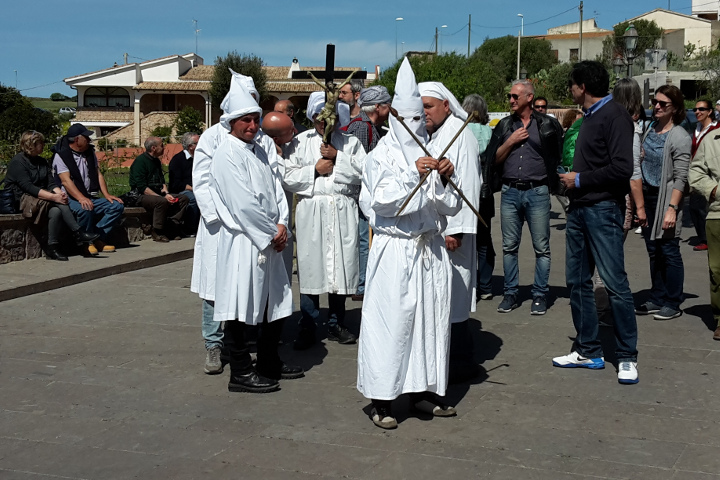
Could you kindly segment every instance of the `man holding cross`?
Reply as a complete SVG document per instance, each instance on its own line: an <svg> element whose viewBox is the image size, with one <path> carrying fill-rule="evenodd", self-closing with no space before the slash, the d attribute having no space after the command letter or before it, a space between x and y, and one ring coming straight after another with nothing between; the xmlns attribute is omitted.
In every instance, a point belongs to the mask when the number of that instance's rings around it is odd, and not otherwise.
<svg viewBox="0 0 720 480"><path fill-rule="evenodd" d="M355 294L358 283L358 224L357 199L359 194L362 170L366 155L361 143L353 136L337 130L332 133L329 145L323 141L326 123L317 119L325 105L324 92L314 92L309 98L306 117L314 122L314 128L296 136L290 144L291 152L285 165L284 183L287 190L297 194L296 224L298 275L300 286L302 320L300 333L293 347L302 350L315 344L316 321L319 317L319 294L328 293L329 310L328 339L343 344L355 343L356 337L345 328L344 321L346 296Z"/></svg>
<svg viewBox="0 0 720 480"><path fill-rule="evenodd" d="M447 217L457 214L461 207L458 191L446 185L445 175L460 183L451 161L446 158L437 159L427 155L423 149L427 143L423 105L409 60L404 59L398 73L392 105L400 117L389 117L390 130L369 156L364 172L360 204L373 229L374 237L368 260L366 293L363 304L360 342L358 350L358 390L372 402L371 420L380 428L389 429L398 427L391 409L391 402L402 394L410 394L411 407L432 416L444 417L456 415L455 409L442 404L448 381L448 358L450 330L450 289L452 270L442 233L447 224ZM429 172L429 176L398 217L397 212L420 181L420 176ZM427 145L432 156L440 156L432 145Z"/></svg>
<svg viewBox="0 0 720 480"><path fill-rule="evenodd" d="M450 322L452 326L450 378L454 381L461 381L476 376L478 372L477 364L473 360L473 346L468 323L469 313L475 311L475 296L477 261L476 244L477 218L469 206L464 205L458 214L448 218L448 223L444 233L446 246L453 269ZM418 86L422 98L426 120L426 126L430 139L429 144L440 150L450 146L445 156L454 164L458 176L462 178L463 192L476 210L479 206L481 179L479 168L479 153L478 144L470 130L464 128L464 123L468 116L452 93L440 82L422 82ZM459 132L461 132L455 141L450 145L453 138Z"/></svg>

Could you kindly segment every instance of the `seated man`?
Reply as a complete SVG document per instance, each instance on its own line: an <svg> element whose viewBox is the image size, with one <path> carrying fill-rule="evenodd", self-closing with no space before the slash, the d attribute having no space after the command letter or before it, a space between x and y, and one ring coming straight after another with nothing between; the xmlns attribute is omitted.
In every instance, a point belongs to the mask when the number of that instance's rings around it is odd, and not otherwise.
<svg viewBox="0 0 720 480"><path fill-rule="evenodd" d="M87 252L92 255L96 255L100 252L115 252L115 247L107 243L108 237L113 227L120 222L124 208L122 200L108 192L106 181L99 168L90 137L93 133L79 123L71 126L65 136L60 139L53 149L55 153L52 164L56 185L62 185L62 189L68 196L68 205L76 216L79 224L86 232L99 234L101 238L87 245ZM99 191L103 194L104 198L96 196Z"/></svg>
<svg viewBox="0 0 720 480"><path fill-rule="evenodd" d="M171 160L169 166L169 192L172 194L181 194L185 196L189 199L188 213L185 222L186 233L193 235L196 233L199 220L199 208L196 202L193 190L192 174L194 155L195 150L200 137L197 133L187 132L182 137L182 142L183 150L174 156Z"/></svg>
<svg viewBox="0 0 720 480"><path fill-rule="evenodd" d="M166 218L169 218L175 229L175 233L180 229L189 201L188 197L181 195L171 195L165 182L160 159L164 152L163 140L158 137L148 137L144 143L146 151L135 159L130 168L129 184L131 189L136 190L140 195L138 204L153 214L152 235L153 240L157 242L170 242L166 230ZM176 239L180 239L180 236L172 235Z"/></svg>

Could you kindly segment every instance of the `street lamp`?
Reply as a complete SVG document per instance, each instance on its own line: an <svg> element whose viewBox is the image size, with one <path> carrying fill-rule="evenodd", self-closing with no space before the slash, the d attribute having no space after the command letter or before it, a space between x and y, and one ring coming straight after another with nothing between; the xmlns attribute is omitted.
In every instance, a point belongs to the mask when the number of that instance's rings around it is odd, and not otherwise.
<svg viewBox="0 0 720 480"><path fill-rule="evenodd" d="M397 52L398 36L398 22L402 21L405 19L401 17L398 17L395 19L396 31L395 45L396 61L398 58Z"/></svg>
<svg viewBox="0 0 720 480"><path fill-rule="evenodd" d="M637 46L639 35L633 24L630 24L627 28L623 36L625 45L625 57L628 65L627 76L631 77L632 66L634 58L636 57L635 52Z"/></svg>
<svg viewBox="0 0 720 480"><path fill-rule="evenodd" d="M15 87L17 91L18 85L18 71L16 70L14 70L15 76L15 81L16 79L15 84L16 84Z"/></svg>
<svg viewBox="0 0 720 480"><path fill-rule="evenodd" d="M516 79L520 80L520 58L521 38L524 33L524 18L523 14L517 14L521 19L521 30L519 33L518 37L517 58L517 66Z"/></svg>
<svg viewBox="0 0 720 480"><path fill-rule="evenodd" d="M439 28L441 28L440 37L441 35L440 42L440 52L442 55L442 29L448 27L447 25L443 25Z"/></svg>
<svg viewBox="0 0 720 480"><path fill-rule="evenodd" d="M622 57L618 56L613 59L612 65L613 63L613 70L616 75L619 75L621 71L623 66L625 63Z"/></svg>

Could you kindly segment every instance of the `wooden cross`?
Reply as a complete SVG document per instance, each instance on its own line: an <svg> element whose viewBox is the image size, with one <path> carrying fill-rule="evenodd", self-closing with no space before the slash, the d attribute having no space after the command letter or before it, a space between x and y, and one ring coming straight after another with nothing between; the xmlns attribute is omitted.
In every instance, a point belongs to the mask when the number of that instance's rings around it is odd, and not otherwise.
<svg viewBox="0 0 720 480"><path fill-rule="evenodd" d="M292 79L311 79L309 74L312 73L315 77L324 79L327 89L331 90L335 79L344 79L350 75L351 71L335 71L335 44L327 44L326 49L326 65L324 71L298 71L292 72ZM358 79L365 80L367 77L367 71L357 71L353 76L354 79Z"/></svg>

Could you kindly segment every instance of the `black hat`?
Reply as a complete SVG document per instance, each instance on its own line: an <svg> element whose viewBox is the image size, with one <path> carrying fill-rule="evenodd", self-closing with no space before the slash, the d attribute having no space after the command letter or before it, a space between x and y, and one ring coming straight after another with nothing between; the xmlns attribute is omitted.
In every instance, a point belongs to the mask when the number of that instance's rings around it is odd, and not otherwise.
<svg viewBox="0 0 720 480"><path fill-rule="evenodd" d="M95 133L89 130L83 125L79 123L75 123L68 129L67 136L70 137L76 137L81 135L89 138Z"/></svg>

